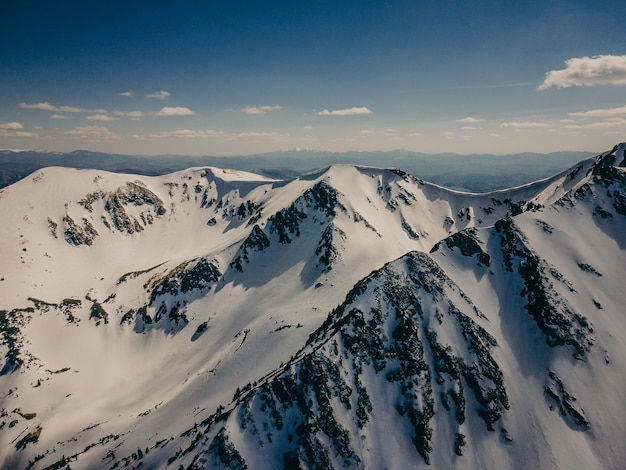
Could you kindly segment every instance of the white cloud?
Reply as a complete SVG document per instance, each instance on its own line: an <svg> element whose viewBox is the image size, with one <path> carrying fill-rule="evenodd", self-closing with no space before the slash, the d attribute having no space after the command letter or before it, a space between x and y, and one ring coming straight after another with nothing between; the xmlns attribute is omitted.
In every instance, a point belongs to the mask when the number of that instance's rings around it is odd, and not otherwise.
<svg viewBox="0 0 626 470"><path fill-rule="evenodd" d="M97 114L93 115L86 116L86 120L91 121L103 121L101 122L116 121L120 119L115 117L114 117L104 114Z"/></svg>
<svg viewBox="0 0 626 470"><path fill-rule="evenodd" d="M613 108L597 109L580 112L569 113L570 116L583 117L606 117L624 115L626 114L626 105L622 106Z"/></svg>
<svg viewBox="0 0 626 470"><path fill-rule="evenodd" d="M283 136L283 134L276 132L245 132L243 133L233 134L234 137L246 139L270 138L272 139Z"/></svg>
<svg viewBox="0 0 626 470"><path fill-rule="evenodd" d="M146 94L146 98L156 99L160 99L162 100L170 96L171 96L171 94L164 90L159 91L154 93Z"/></svg>
<svg viewBox="0 0 626 470"><path fill-rule="evenodd" d="M626 119L622 118L615 118L598 122L579 124L569 124L564 127L571 129L594 129L617 128L622 128L626 126Z"/></svg>
<svg viewBox="0 0 626 470"><path fill-rule="evenodd" d="M566 68L562 70L553 70L546 73L546 77L544 81L537 89L544 90L552 86L559 88L565 88L575 86L618 85L626 85L626 55L617 56L615 55L600 55L591 57L572 58L565 61Z"/></svg>
<svg viewBox="0 0 626 470"><path fill-rule="evenodd" d="M280 105L276 105L272 106L268 105L264 105L260 106L249 106L240 110L246 114L257 115L262 114L266 114L275 110L281 110L285 108Z"/></svg>
<svg viewBox="0 0 626 470"><path fill-rule="evenodd" d="M93 110L89 110L82 108L70 106L60 106L59 109L61 112L72 113L84 113L93 112ZM102 110L95 110L97 112Z"/></svg>
<svg viewBox="0 0 626 470"><path fill-rule="evenodd" d="M313 128L313 126L307 125L302 128L305 130L312 130Z"/></svg>
<svg viewBox="0 0 626 470"><path fill-rule="evenodd" d="M64 115L56 114L54 114L50 116L51 119L60 120L74 119L73 117Z"/></svg>
<svg viewBox="0 0 626 470"><path fill-rule="evenodd" d="M63 134L78 140L92 141L111 140L116 140L120 138L103 126L98 126L92 125L90 126L80 126L68 131L65 131Z"/></svg>
<svg viewBox="0 0 626 470"><path fill-rule="evenodd" d="M112 113L116 116L124 117L139 118L144 116L145 114L141 111L130 111L124 112L126 111L113 110Z"/></svg>
<svg viewBox="0 0 626 470"><path fill-rule="evenodd" d="M476 123L483 122L486 120L478 118L477 118L470 116L467 117L459 119L457 119L456 122L463 123L471 124Z"/></svg>
<svg viewBox="0 0 626 470"><path fill-rule="evenodd" d="M130 97L134 96L133 95L133 92L129 91L125 91L127 92L123 92L119 93L119 96Z"/></svg>
<svg viewBox="0 0 626 470"><path fill-rule="evenodd" d="M340 116L361 115L365 115L374 113L367 107L352 107L352 108L333 110L329 110L325 109L317 113L318 115L327 116Z"/></svg>
<svg viewBox="0 0 626 470"><path fill-rule="evenodd" d="M186 107L163 107L160 111L154 114L156 116L187 116L196 114L193 111Z"/></svg>
<svg viewBox="0 0 626 470"><path fill-rule="evenodd" d="M499 125L500 128L525 129L529 129L546 128L551 127L550 123L540 122L505 122Z"/></svg>
<svg viewBox="0 0 626 470"><path fill-rule="evenodd" d="M481 127L471 126L462 126L461 129L467 131L473 131L481 129Z"/></svg>
<svg viewBox="0 0 626 470"><path fill-rule="evenodd" d="M61 110L55 106L54 106L47 102L43 102L30 104L22 102L18 104L18 107L24 109L28 109L45 110L57 112Z"/></svg>
<svg viewBox="0 0 626 470"><path fill-rule="evenodd" d="M226 140L250 140L269 139L273 140L285 137L285 135L278 132L253 132L231 133L227 133L221 130L202 130L180 129L179 130L165 131L155 134L134 135L133 138L140 140L167 139L195 139L218 138Z"/></svg>
<svg viewBox="0 0 626 470"><path fill-rule="evenodd" d="M24 127L21 123L17 122L9 122L0 124L0 137L32 137L36 138L39 137L38 134L24 131L22 130Z"/></svg>
<svg viewBox="0 0 626 470"><path fill-rule="evenodd" d="M26 137L35 138L39 137L39 135L35 133L28 132L22 131L12 131L1 129L0 130L0 136L3 137Z"/></svg>
<svg viewBox="0 0 626 470"><path fill-rule="evenodd" d="M0 137L38 137L38 134L24 131L22 131L23 127L22 123L16 122L10 122L6 123L0 124Z"/></svg>
<svg viewBox="0 0 626 470"><path fill-rule="evenodd" d="M0 124L0 129L5 130L16 130L23 129L23 125L21 123L17 122L8 122L10 123L6 123Z"/></svg>
<svg viewBox="0 0 626 470"><path fill-rule="evenodd" d="M24 109L45 110L54 112L75 113L106 113L106 110L100 109L93 110L71 106L58 106L58 107L47 102L34 103L32 104L22 102L18 104L18 108Z"/></svg>
<svg viewBox="0 0 626 470"><path fill-rule="evenodd" d="M157 138L167 138L192 139L214 137L224 136L224 131L206 130L199 130L181 129L179 130L161 132L157 134L141 135L134 135L135 139L143 140Z"/></svg>
<svg viewBox="0 0 626 470"><path fill-rule="evenodd" d="M375 134L375 132L371 130L368 129L364 129L360 131L360 134L365 135L370 135Z"/></svg>

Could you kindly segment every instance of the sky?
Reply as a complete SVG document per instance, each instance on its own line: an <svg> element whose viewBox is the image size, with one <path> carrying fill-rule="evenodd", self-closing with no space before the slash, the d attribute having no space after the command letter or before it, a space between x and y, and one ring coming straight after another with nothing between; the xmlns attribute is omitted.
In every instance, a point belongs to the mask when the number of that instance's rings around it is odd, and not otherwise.
<svg viewBox="0 0 626 470"><path fill-rule="evenodd" d="M546 152L564 150L605 151L626 138L626 8L621 0L570 1L562 0L512 2L499 0L451 1L447 0L219 1L148 2L144 1L23 1L3 5L0 21L0 148L69 151L80 149L123 154L242 155L294 149L311 149L340 152L403 149L425 152L488 153Z"/></svg>

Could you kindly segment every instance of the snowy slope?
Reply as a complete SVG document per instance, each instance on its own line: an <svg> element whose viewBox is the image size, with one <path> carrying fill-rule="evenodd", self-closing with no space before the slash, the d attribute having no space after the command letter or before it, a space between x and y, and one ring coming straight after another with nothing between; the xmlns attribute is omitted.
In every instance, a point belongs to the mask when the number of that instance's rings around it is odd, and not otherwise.
<svg viewBox="0 0 626 470"><path fill-rule="evenodd" d="M624 274L624 171L615 167L623 159L624 145L553 178L510 190L480 195L455 192L421 181L401 171L337 165L293 180L280 181L218 168L197 168L159 177L141 177L88 170L44 169L0 192L0 299L1 355L0 370L0 463L17 468L75 468L184 465L274 467L283 465L400 468L426 462L475 468L523 468L522 461L543 468L566 465L570 459L613 468L625 457L612 436L623 434L619 390L625 389L623 293L618 286ZM528 438L526 429L535 429L554 440ZM601 379L599 391L584 385Z"/></svg>

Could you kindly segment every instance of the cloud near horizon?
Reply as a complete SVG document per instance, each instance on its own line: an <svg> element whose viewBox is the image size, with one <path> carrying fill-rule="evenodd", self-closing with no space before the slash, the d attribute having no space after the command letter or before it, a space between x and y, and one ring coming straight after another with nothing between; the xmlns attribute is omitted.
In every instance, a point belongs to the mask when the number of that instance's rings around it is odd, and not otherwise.
<svg viewBox="0 0 626 470"><path fill-rule="evenodd" d="M268 105L263 105L261 106L248 106L240 110L246 114L255 115L266 114L275 110L281 110L285 108L280 105L276 105L272 106Z"/></svg>
<svg viewBox="0 0 626 470"><path fill-rule="evenodd" d="M38 134L24 131L22 130L24 127L21 123L17 122L9 122L0 124L0 137L25 137L38 138L39 136Z"/></svg>
<svg viewBox="0 0 626 470"><path fill-rule="evenodd" d="M529 129L546 128L551 127L550 123L540 122L505 122L499 125L500 128L525 129Z"/></svg>
<svg viewBox="0 0 626 470"><path fill-rule="evenodd" d="M626 114L626 105L612 108L599 109L595 109L582 112L577 112L569 113L568 116L585 117L606 117L617 116Z"/></svg>
<svg viewBox="0 0 626 470"><path fill-rule="evenodd" d="M318 115L325 116L344 116L359 115L363 115L374 114L369 108L365 107L352 107L352 108L332 110L325 109L317 113Z"/></svg>
<svg viewBox="0 0 626 470"><path fill-rule="evenodd" d="M132 136L139 140L162 139L192 139L221 138L230 140L241 139L275 139L280 137L284 137L284 134L277 132L252 132L228 133L221 130L214 130L210 129L206 130L179 129L177 130L160 132L155 134L136 134Z"/></svg>
<svg viewBox="0 0 626 470"><path fill-rule="evenodd" d="M617 85L626 85L626 55L617 56L615 55L598 55L592 57L570 58L565 61L566 68L562 70L554 70L547 72L544 82L536 89L541 91L554 86L558 88L566 88L576 86Z"/></svg>
<svg viewBox="0 0 626 470"><path fill-rule="evenodd" d="M112 132L106 127L102 126L91 125L89 126L80 126L68 131L63 132L63 134L71 138L79 140L89 141L118 140L121 138Z"/></svg>
<svg viewBox="0 0 626 470"><path fill-rule="evenodd" d="M626 118L613 118L603 121L589 123L577 124L569 124L565 126L568 129L609 129L613 128L622 129L626 128Z"/></svg>

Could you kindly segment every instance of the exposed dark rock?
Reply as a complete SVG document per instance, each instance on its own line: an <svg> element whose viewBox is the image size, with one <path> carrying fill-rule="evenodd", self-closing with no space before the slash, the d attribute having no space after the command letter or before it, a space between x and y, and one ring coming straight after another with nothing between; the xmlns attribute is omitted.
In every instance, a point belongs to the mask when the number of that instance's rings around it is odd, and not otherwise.
<svg viewBox="0 0 626 470"><path fill-rule="evenodd" d="M62 219L66 226L66 229L64 233L66 241L70 244L75 246L84 245L91 246L98 233L90 222L85 218L83 218L83 225L78 225L68 214Z"/></svg>
<svg viewBox="0 0 626 470"><path fill-rule="evenodd" d="M270 241L268 237L258 225L255 225L250 234L244 241L241 246L237 255L230 264L230 268L234 268L238 271L243 271L243 262L250 263L249 255L251 251L260 252L266 250L270 245Z"/></svg>
<svg viewBox="0 0 626 470"><path fill-rule="evenodd" d="M551 410L555 407L559 410L560 414L567 423L583 430L587 430L590 424L585 416L583 411L575 406L576 398L568 393L563 382L554 372L549 371L550 382L544 388L546 398L550 405Z"/></svg>
<svg viewBox="0 0 626 470"><path fill-rule="evenodd" d="M583 357L593 344L592 334L593 330L587 319L582 315L572 310L568 303L553 289L551 283L546 274L556 272L555 278L561 278L561 282L569 285L556 270L541 259L528 247L524 236L515 225L511 218L498 221L495 226L496 231L499 235L504 264L507 271L519 275L524 283L524 287L520 293L527 301L525 308L534 319L537 325L546 337L547 344L551 346L569 345L574 348L576 357Z"/></svg>
<svg viewBox="0 0 626 470"><path fill-rule="evenodd" d="M466 229L449 236L444 241L449 249L459 248L463 256L472 257L470 256L478 255L478 262L485 266L490 266L490 255L483 251L476 236L477 233L475 229ZM437 251L440 246L440 241L429 251L432 253Z"/></svg>
<svg viewBox="0 0 626 470"><path fill-rule="evenodd" d="M154 304L157 298L168 294L175 296L188 293L197 290L204 292L208 291L213 284L219 280L221 273L215 264L203 258L182 263L163 276L154 281L150 286L151 290L150 297L150 303Z"/></svg>
<svg viewBox="0 0 626 470"><path fill-rule="evenodd" d="M458 289L425 254L412 253L386 266L359 283L316 333L311 336L300 360L283 367L281 373L257 385L238 390L233 399L239 402L234 415L241 431L259 440L259 451L271 454L281 448L281 464L287 462L294 468L332 468L331 462L340 461L344 467L360 468L361 431L370 427L373 413L396 413L398 422L408 422L415 451L427 464L434 447L432 421L436 413L448 413L461 427L469 410L476 410L490 431L509 406L501 370L490 352L497 346L494 338L462 311L474 312L475 307L466 299L462 307L454 305L445 292ZM392 401L388 403L372 403L369 390L371 379L384 382ZM232 424L217 431L212 447L220 446L229 434L239 432ZM455 445L449 450L460 455L467 439L459 427L453 437ZM457 333L458 340L450 344L441 341L437 332L438 328ZM429 298L428 309L424 308L423 298ZM345 416L352 416L352 425L346 423ZM237 436L227 442L240 442Z"/></svg>

